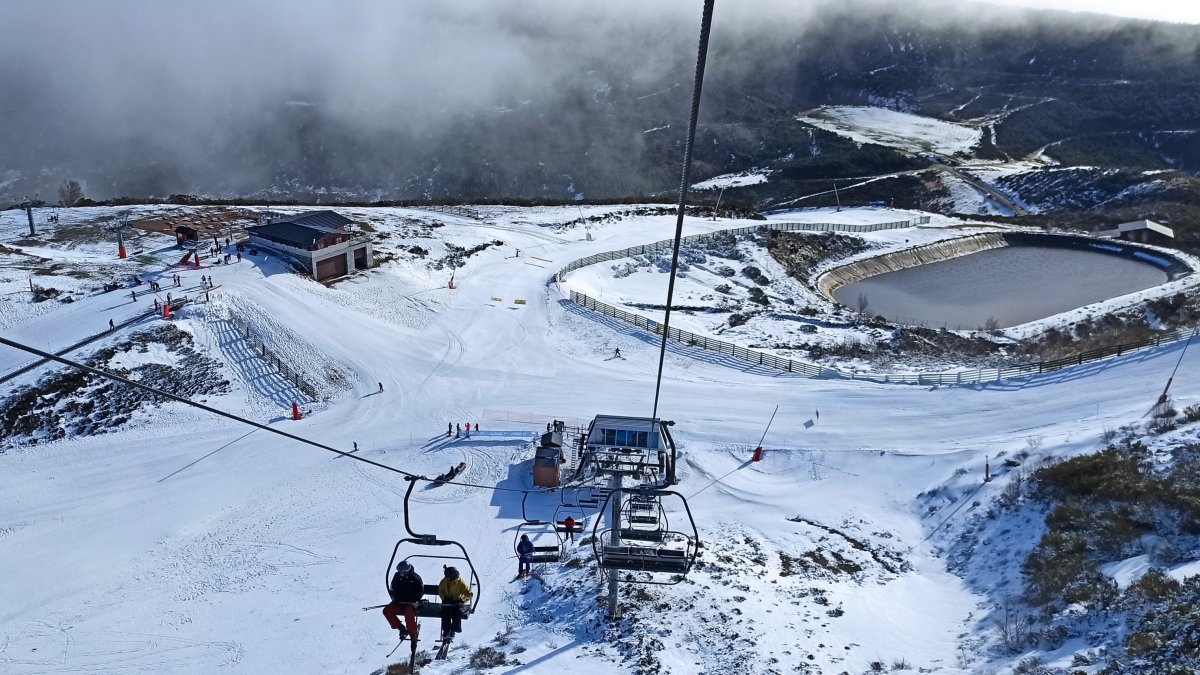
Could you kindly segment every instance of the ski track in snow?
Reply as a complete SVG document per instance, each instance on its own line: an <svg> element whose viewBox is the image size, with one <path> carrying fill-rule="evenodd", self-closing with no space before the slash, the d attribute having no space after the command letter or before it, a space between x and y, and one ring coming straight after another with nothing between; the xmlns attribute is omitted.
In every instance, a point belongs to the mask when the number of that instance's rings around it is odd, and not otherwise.
<svg viewBox="0 0 1200 675"><path fill-rule="evenodd" d="M463 542L484 582L482 602L447 659L423 672L463 672L473 650L489 644L524 664L516 671L620 673L655 664L665 672L863 672L874 661L901 659L934 673L994 672L1002 667L986 659L960 663L961 648L988 639L986 579L959 579L942 553L1004 485L1009 473L979 484L984 457L1021 451L1036 437L1042 457L1093 450L1101 430L1139 419L1176 363L1181 344L1042 377L987 386L930 388L794 378L668 349L660 413L675 421L682 483L706 546L696 570L679 586L621 588L627 618L616 627L601 622L603 585L586 543L569 547L570 565L539 565L531 582L514 582L513 538L521 518L520 494L422 484L414 490L412 528ZM0 598L0 672L363 673L383 668L394 638L372 605L384 601L387 556L403 535L404 477L169 403L107 436L70 439L0 455ZM450 291L443 271L409 255L326 288L298 277L272 257L249 257L240 265L181 272L192 289L203 272L221 284L211 303L190 305L177 320L201 348L224 362L238 386L210 403L348 452L357 442L360 457L431 477L464 460L463 482L529 488L529 436L552 418L586 420L599 413L646 415L652 405L658 338L563 304L548 276L568 260L666 237L670 217L606 218L626 207L477 208L481 221L411 209L362 209L392 249L450 241L471 247L502 232L505 243L469 257ZM40 344L68 344L102 324L125 301L101 293L11 316L13 336ZM286 390L231 331L235 314L322 391L321 401L299 422L285 418ZM1191 351L1171 391L1184 404L1200 397ZM446 422L520 431L513 437L446 438ZM123 265L144 274L170 274L174 249ZM894 213L791 212L783 218L895 219ZM71 255L82 261L112 255L107 242L72 243ZM611 277L580 269L570 282L590 281L610 294L622 292ZM775 405L780 405L760 463L747 462ZM685 234L744 225L687 218ZM531 498L532 517L551 518L557 496ZM491 421L485 411L528 411L528 422ZM417 222L441 222L434 239L404 231ZM63 225L116 211L72 208ZM588 242L581 227L548 229L596 214ZM19 232L17 213L3 212L0 232ZM941 238L940 228L879 236ZM433 560L418 569L431 584L440 574ZM646 274L638 290L666 282L666 275ZM531 250L553 262L526 265ZM683 512L671 505L667 518L682 525ZM45 282L70 287L70 277L51 276ZM4 349L4 365L27 360Z"/></svg>

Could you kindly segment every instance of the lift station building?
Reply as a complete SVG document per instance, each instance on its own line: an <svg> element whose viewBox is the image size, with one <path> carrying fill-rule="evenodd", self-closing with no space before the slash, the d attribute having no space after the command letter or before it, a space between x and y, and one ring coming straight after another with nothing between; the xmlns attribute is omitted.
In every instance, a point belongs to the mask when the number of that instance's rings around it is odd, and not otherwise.
<svg viewBox="0 0 1200 675"><path fill-rule="evenodd" d="M347 275L350 271L368 269L373 263L372 241L368 235L350 230L351 220L331 210L322 210L271 220L262 225L247 228L249 245L275 251L302 264L318 282Z"/></svg>

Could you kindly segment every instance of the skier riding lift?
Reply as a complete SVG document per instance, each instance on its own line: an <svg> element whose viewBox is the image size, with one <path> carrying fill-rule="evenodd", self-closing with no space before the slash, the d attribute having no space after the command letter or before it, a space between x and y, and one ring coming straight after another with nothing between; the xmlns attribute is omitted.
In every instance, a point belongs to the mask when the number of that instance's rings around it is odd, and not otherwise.
<svg viewBox="0 0 1200 675"><path fill-rule="evenodd" d="M397 566L390 585L391 602L383 608L383 613L392 629L399 630L401 639L410 638L416 642L419 632L416 614L416 605L421 602L424 591L423 581L411 564L402 560ZM404 613L404 626L402 627L398 615L399 611Z"/></svg>
<svg viewBox="0 0 1200 675"><path fill-rule="evenodd" d="M517 548L519 563L518 578L528 578L531 571L531 557L534 551L534 547L527 534L522 534L519 542Z"/></svg>
<svg viewBox="0 0 1200 675"><path fill-rule="evenodd" d="M443 641L450 641L455 633L461 633L462 627L462 605L469 603L472 597L472 591L466 582L462 579L458 570L454 567L444 566L444 577L438 587L438 594L443 604L441 622L442 637Z"/></svg>

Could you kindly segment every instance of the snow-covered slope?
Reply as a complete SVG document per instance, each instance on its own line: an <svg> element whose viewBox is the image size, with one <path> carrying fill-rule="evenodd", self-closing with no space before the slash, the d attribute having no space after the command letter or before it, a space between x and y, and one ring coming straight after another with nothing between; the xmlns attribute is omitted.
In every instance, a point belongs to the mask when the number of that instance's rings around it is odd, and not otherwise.
<svg viewBox="0 0 1200 675"><path fill-rule="evenodd" d="M940 552L974 510L967 501L932 505L917 495L950 482L979 484L985 455L1021 450L1036 434L1046 455L1092 448L1103 429L1141 417L1176 363L1182 344L1023 381L980 387L925 388L797 378L668 350L659 410L681 445L681 484L705 543L700 564L684 584L668 587L623 586L624 620L602 623L602 586L586 546L571 549L578 564L547 565L529 582L513 582L512 540L521 516L520 493L451 486L417 488L413 526L467 545L484 585L480 607L447 661L430 664L424 672L463 672L480 646L502 651L510 672L863 672L876 663L942 673L997 672L1003 665L963 653L964 646L989 637L991 602L950 572ZM201 395L208 404L412 473L433 475L462 460L470 483L519 490L530 486L529 434L553 419L587 420L597 413L650 415L659 344L651 337L563 303L549 276L566 262L597 252L668 238L674 218L628 216L607 208L480 209L478 219L404 209L344 209L345 215L373 227L390 262L326 288L292 273L279 260L262 255L199 271L171 268L178 255L169 239L147 241L141 256L117 263L113 245L94 235L68 244L25 240L16 212L0 213L5 255L39 255L64 267L34 279L77 297L25 311L27 274L5 273L3 334L44 348L71 344L146 303L96 289L103 278L139 272L145 281L182 273L182 292L197 300L199 275L211 275L218 286L210 301L190 303L175 320L230 386ZM401 659L383 657L396 644L381 615L360 609L383 601L390 549L403 534L401 476L173 403L158 403L104 434L7 449L0 457L0 658L3 672L368 673ZM300 422L288 418L288 386L230 334L226 324L236 314L321 392ZM123 353L132 334L163 323L147 318L80 350L80 358L108 345ZM522 432L511 437L446 438L446 424L467 423ZM1176 397L1196 399L1200 390L1190 355L1174 381ZM446 244L487 247L465 259L449 289ZM747 462L776 406L762 463ZM144 357L116 361L125 367L173 358L149 347ZM1004 489L1000 481L975 489L973 500L987 501ZM538 517L552 517L553 496L530 499ZM5 373L30 357L0 348ZM685 234L730 226L688 218ZM586 237L580 215L598 215ZM431 583L439 576L433 564L420 570ZM70 269L104 270L80 279ZM34 374L2 386L34 383ZM77 210L79 220L105 213Z"/></svg>
<svg viewBox="0 0 1200 675"><path fill-rule="evenodd" d="M925 116L878 107L856 106L828 106L807 112L799 117L799 121L842 135L861 143L874 143L918 154L931 152L945 155L968 154L978 145L982 137L982 131L978 128Z"/></svg>

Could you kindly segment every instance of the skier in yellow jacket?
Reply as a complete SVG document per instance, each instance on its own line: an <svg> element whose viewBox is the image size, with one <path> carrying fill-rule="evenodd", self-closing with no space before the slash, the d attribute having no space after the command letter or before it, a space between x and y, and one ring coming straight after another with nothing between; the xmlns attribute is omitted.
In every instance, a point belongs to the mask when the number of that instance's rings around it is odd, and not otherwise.
<svg viewBox="0 0 1200 675"><path fill-rule="evenodd" d="M461 633L461 625L463 606L472 600L472 592L469 586L461 577L456 568L446 566L444 570L445 575L438 587L438 594L443 604L441 621L442 637L444 642L452 639L454 633Z"/></svg>

